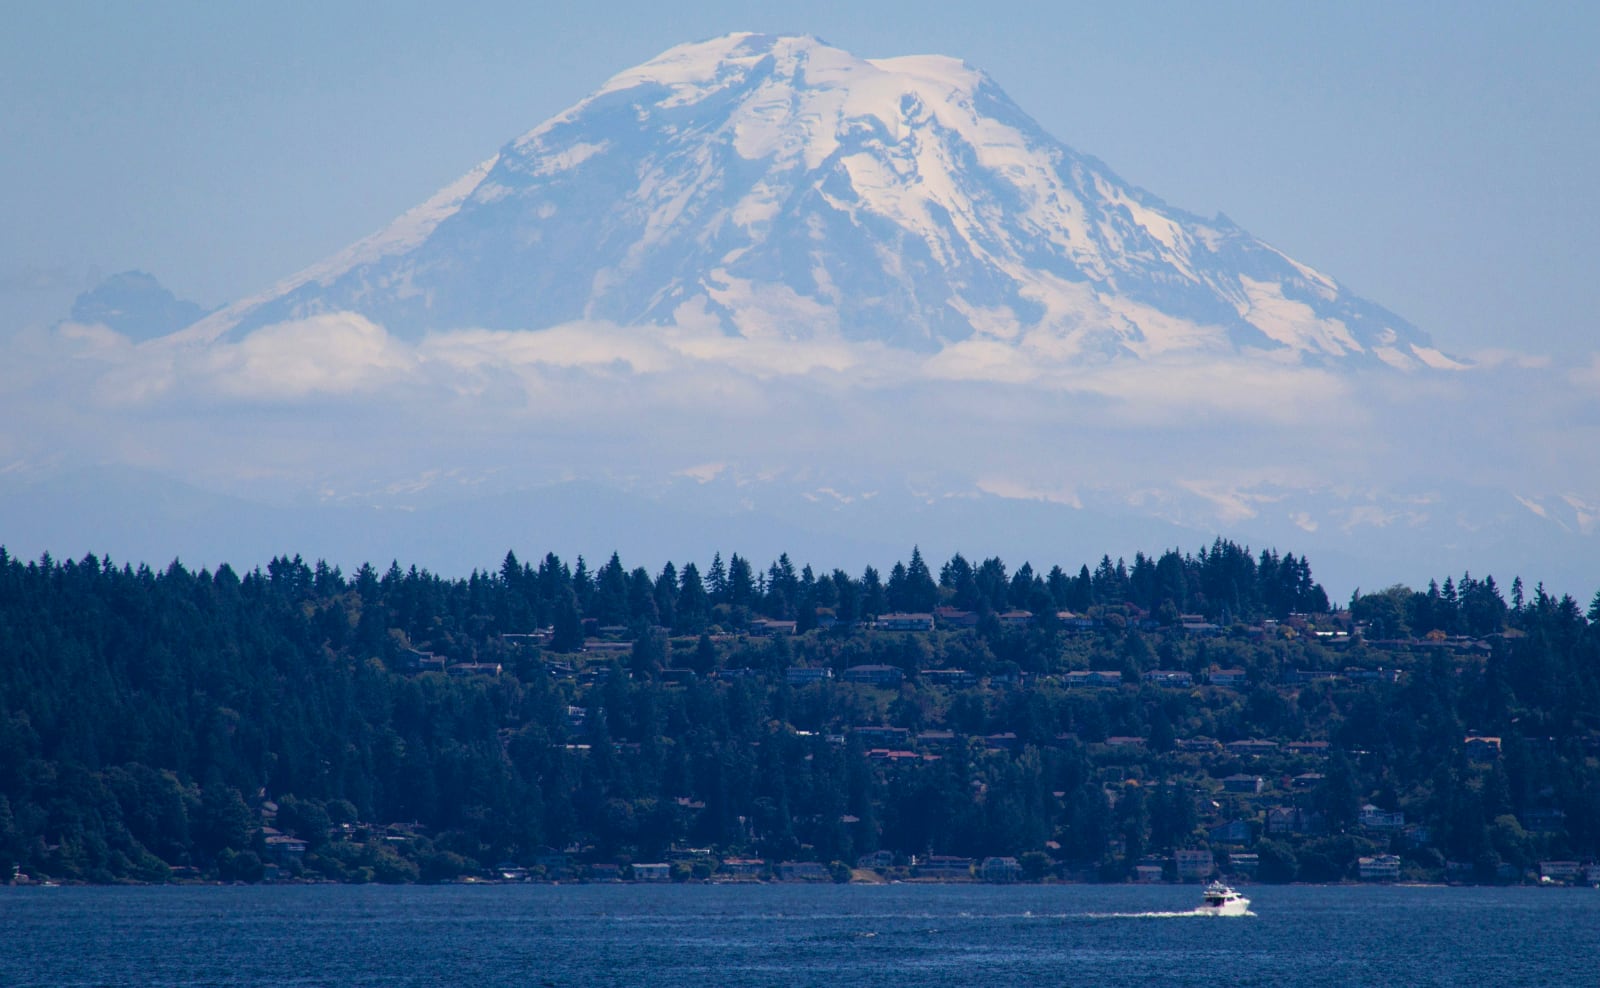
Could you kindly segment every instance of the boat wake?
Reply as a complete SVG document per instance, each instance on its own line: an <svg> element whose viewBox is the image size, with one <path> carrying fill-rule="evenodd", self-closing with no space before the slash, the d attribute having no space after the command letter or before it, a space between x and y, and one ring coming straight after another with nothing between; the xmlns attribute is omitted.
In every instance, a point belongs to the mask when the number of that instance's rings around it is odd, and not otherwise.
<svg viewBox="0 0 1600 988"><path fill-rule="evenodd" d="M1185 911L1154 911L1132 912L1092 913L1083 914L1086 918L1103 919L1162 919L1208 917L1255 917L1255 913L1247 910L1239 913L1221 913L1211 909L1198 908Z"/></svg>

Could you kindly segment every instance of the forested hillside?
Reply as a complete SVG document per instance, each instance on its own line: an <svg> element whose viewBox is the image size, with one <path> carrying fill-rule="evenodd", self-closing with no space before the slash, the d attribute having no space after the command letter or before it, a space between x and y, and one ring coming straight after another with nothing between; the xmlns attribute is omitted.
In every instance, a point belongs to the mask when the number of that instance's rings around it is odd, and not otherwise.
<svg viewBox="0 0 1600 988"><path fill-rule="evenodd" d="M1600 858L1600 613L1514 582L1509 602L1491 578L1355 595L1348 609L1331 609L1306 560L1218 541L1202 551L1046 570L952 557L935 572L917 552L884 575L796 570L786 555L763 569L736 555L650 571L553 557L451 580L398 565L349 573L284 557L251 572L135 568L102 559L21 561L0 552L0 873L99 882L197 877L252 881L267 875L430 882L513 871L550 877L611 865L678 860L679 878L731 857L852 864L874 851L899 864L935 855L1019 857L1027 874L1123 880L1180 849L1202 849L1267 881L1355 878L1357 858L1393 851L1413 876L1518 881L1542 858Z"/></svg>

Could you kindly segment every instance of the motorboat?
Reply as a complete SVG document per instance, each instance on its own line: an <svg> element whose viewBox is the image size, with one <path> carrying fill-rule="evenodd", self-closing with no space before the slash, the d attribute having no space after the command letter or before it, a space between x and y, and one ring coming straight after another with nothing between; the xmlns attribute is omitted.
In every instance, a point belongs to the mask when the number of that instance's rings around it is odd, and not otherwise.
<svg viewBox="0 0 1600 988"><path fill-rule="evenodd" d="M1196 911L1202 914L1223 916L1246 915L1248 911L1250 900L1229 886L1221 882L1213 881L1204 888L1201 906Z"/></svg>

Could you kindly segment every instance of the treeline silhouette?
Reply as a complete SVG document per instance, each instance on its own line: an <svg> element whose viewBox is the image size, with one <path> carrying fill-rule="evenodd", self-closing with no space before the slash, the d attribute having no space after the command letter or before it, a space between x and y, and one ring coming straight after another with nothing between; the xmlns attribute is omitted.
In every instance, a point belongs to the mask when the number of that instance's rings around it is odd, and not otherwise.
<svg viewBox="0 0 1600 988"><path fill-rule="evenodd" d="M760 570L739 554L647 572L612 557L596 569L550 556L452 580L414 568L341 570L285 557L248 572L118 565L107 559L19 561L0 549L0 871L94 882L200 877L255 881L271 863L289 874L342 880L433 881L486 873L504 861L536 870L556 851L580 862L662 861L679 848L849 864L867 853L1029 856L1030 873L1067 872L1120 880L1149 852L1208 843L1207 823L1260 809L1255 802L1222 795L1219 780L1241 769L1274 777L1316 768L1327 782L1295 799L1326 822L1325 833L1263 841L1276 878L1341 878L1379 842L1354 824L1363 802L1401 809L1432 832L1404 850L1417 869L1463 860L1484 876L1549 855L1600 856L1600 782L1595 757L1600 632L1570 598L1500 599L1492 580L1356 596L1351 612L1390 639L1422 638L1386 651L1355 636L1339 646L1315 629L1339 624L1306 559L1217 541L1202 550L1044 571L954 556L934 573L917 550L887 573L797 570L785 555ZM1328 740L1330 757L1197 753L1187 739ZM971 615L962 626L915 633L873 631L870 617L939 607ZM1469 729L1501 738L1503 755L1488 765L1468 759L1461 742ZM1116 671L1120 688L1069 688L1061 676L1084 668ZM1305 672L1403 668L1404 678L1306 681ZM1180 688L1142 680L1151 669L1188 671L1194 684ZM1249 686L1205 686L1208 669L1240 668ZM889 680L843 683L844 671L862 666L896 670ZM1441 634L1484 635L1474 653L1451 652ZM744 635L763 620L794 621L796 634Z"/></svg>

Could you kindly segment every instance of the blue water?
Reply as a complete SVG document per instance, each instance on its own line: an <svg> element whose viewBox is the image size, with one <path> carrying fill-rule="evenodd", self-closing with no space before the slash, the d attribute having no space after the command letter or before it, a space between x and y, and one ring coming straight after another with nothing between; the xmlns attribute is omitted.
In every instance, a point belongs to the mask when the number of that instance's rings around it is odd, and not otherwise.
<svg viewBox="0 0 1600 988"><path fill-rule="evenodd" d="M1130 985L1258 986L1431 985L1600 985L1600 890L1535 888L1251 887L1251 917L1183 916L1199 900L1196 887L1068 886L610 886L0 888L0 986L266 985L669 986L1003 986Z"/></svg>

